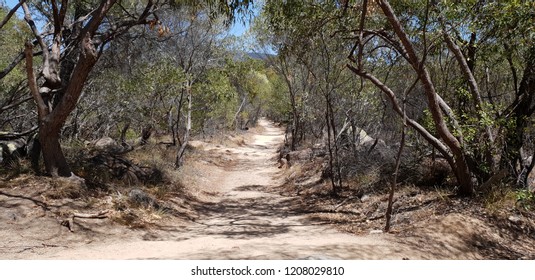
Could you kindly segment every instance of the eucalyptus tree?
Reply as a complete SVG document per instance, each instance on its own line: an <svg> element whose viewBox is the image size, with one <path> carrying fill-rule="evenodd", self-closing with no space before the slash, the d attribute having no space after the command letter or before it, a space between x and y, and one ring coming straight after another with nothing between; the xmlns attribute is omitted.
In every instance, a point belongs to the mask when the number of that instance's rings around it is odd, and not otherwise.
<svg viewBox="0 0 535 280"><path fill-rule="evenodd" d="M25 45L24 55L17 55L9 65L7 72L12 71L24 58L26 63L26 77L29 89L37 107L39 136L46 172L53 176L71 176L71 171L60 146L60 132L68 117L75 108L91 71L111 42L136 26L157 26L160 33L165 32L157 14L160 9L167 6L175 8L183 6L198 5L202 2L152 0L140 2L107 0L96 1L27 1L21 0L11 11L22 9L24 13L24 18L32 34ZM251 1L203 1L202 4L208 6L214 14L226 14L232 19L235 11L245 11L249 6ZM35 73L33 56L40 55L41 59L38 73ZM2 29L13 17L13 13L9 12L2 21ZM36 17L41 24L35 23ZM40 31L38 26L43 26Z"/></svg>

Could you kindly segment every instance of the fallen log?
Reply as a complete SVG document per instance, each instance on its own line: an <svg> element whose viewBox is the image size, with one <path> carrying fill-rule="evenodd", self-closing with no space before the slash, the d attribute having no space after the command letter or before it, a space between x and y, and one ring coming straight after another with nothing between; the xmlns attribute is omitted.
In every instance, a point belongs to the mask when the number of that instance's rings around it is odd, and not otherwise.
<svg viewBox="0 0 535 280"><path fill-rule="evenodd" d="M97 213L82 213L74 212L70 215L68 219L62 221L60 225L65 226L72 232L74 232L74 218L93 219L100 219L107 218L108 216L109 210L104 210Z"/></svg>

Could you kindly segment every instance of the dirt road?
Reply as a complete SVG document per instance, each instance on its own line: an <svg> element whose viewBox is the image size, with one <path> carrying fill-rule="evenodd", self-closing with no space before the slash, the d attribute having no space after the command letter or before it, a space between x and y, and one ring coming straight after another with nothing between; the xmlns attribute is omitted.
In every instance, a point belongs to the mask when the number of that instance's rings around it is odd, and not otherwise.
<svg viewBox="0 0 535 280"><path fill-rule="evenodd" d="M246 141L245 145L233 148L213 145L205 143L193 143L198 147L206 150L215 157L225 157L230 164L223 167L213 166L203 181L203 187L208 191L217 193L215 201L202 206L199 210L199 218L190 225L130 234L128 230L120 230L108 233L97 240L90 238L86 243L82 240L72 241L71 233L62 233L66 238L64 243L59 236L52 237L55 246L44 246L29 250L0 254L0 258L53 259L400 259L404 258L419 259L435 258L437 253L427 252L414 245L419 242L399 242L392 236L384 234L376 234L357 236L338 232L329 225L315 223L295 209L293 200L299 198L285 197L264 191L267 186L273 186L281 183L275 179L281 171L274 160L277 148L283 142L283 131L266 120L259 120L260 129ZM478 257L459 248L452 251L452 257L471 258Z"/></svg>

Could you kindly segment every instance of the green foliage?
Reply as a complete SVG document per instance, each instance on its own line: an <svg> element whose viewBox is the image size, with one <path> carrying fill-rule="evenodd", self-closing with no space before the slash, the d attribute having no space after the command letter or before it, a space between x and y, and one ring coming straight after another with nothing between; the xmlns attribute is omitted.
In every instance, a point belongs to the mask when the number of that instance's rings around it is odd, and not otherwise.
<svg viewBox="0 0 535 280"><path fill-rule="evenodd" d="M195 127L198 129L202 129L205 122L209 119L217 119L221 121L228 127L232 125L233 118L233 114L239 105L237 102L237 94L236 90L232 85L228 76L225 70L215 68L209 70L202 81L194 86L194 100L198 109L195 111L194 120L197 120Z"/></svg>
<svg viewBox="0 0 535 280"><path fill-rule="evenodd" d="M195 0L171 0L169 2L173 8L181 8L185 6L195 10L208 10L210 14L213 18L221 16L225 16L227 19L227 25L238 20L242 20L247 17L251 16L252 11L254 3L254 1L250 0L201 0L203 1Z"/></svg>
<svg viewBox="0 0 535 280"><path fill-rule="evenodd" d="M0 71L5 69L23 49L24 43L30 32L23 20L19 19L14 15L3 27L0 31ZM18 82L25 78L24 65L19 65L5 77L0 80L0 94L8 90ZM0 7L0 19L4 19L8 11L6 8Z"/></svg>
<svg viewBox="0 0 535 280"><path fill-rule="evenodd" d="M436 135L437 134L434 122L432 118L431 111L430 113L429 109L425 109L423 112L423 114L422 118L420 122L425 128L428 131L434 135Z"/></svg>
<svg viewBox="0 0 535 280"><path fill-rule="evenodd" d="M272 69L266 69L266 76L269 82L270 86L270 91L266 95L263 107L264 112L271 118L276 121L288 121L287 119L290 113L291 109L289 98L288 89L282 78Z"/></svg>
<svg viewBox="0 0 535 280"><path fill-rule="evenodd" d="M535 194L532 192L528 190L524 189L525 190L520 190L516 192L516 205L524 210L529 211L535 209Z"/></svg>
<svg viewBox="0 0 535 280"><path fill-rule="evenodd" d="M81 112L80 118L89 120L98 124L105 118L115 121L109 124L117 126L115 132L119 133L123 125L130 123L130 128L127 132L126 138L131 139L137 137L134 131L140 132L142 128L149 125L159 129L166 129L168 124L166 115L178 99L183 83L186 79L185 75L180 68L174 67L168 60L157 60L150 62L138 62L133 64L130 73L116 68L110 68L94 74L87 89L87 93L99 98L82 99L78 107ZM107 134L106 132L97 130L90 133ZM86 135L89 139L97 136Z"/></svg>

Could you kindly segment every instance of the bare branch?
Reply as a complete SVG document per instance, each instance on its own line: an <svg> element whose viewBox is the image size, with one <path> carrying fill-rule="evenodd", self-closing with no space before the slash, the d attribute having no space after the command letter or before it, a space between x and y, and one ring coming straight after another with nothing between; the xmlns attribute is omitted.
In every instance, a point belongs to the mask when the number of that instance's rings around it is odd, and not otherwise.
<svg viewBox="0 0 535 280"><path fill-rule="evenodd" d="M7 110L14 108L32 99L31 95L30 97L22 98L24 99L18 100L19 101L13 103L0 108L0 113Z"/></svg>
<svg viewBox="0 0 535 280"><path fill-rule="evenodd" d="M8 13L2 21L1 23L0 21L0 29L2 29L5 24L10 20L13 15L20 7L25 1L26 0L20 0Z"/></svg>
<svg viewBox="0 0 535 280"><path fill-rule="evenodd" d="M368 80L378 87L390 100L392 105L395 112L402 117L404 117L403 110L395 94L389 87L384 84L376 77L371 74L366 72L360 71L356 68L348 64L347 67L356 74L361 77ZM435 137L421 125L413 119L407 117L407 124L412 127L430 143L434 147L449 161L452 157L448 149L440 140Z"/></svg>
<svg viewBox="0 0 535 280"><path fill-rule="evenodd" d="M26 3L22 3L22 5L25 15L25 20L31 28L32 32L33 33L43 52L44 57L48 57L48 48L44 41L35 24L31 15L31 13Z"/></svg>
<svg viewBox="0 0 535 280"><path fill-rule="evenodd" d="M25 47L26 67L27 76L28 80L28 85L30 89L31 94L37 105L37 109L39 117L39 121L43 120L43 119L48 113L47 107L41 95L40 95L35 76L33 69L33 45L28 42Z"/></svg>
<svg viewBox="0 0 535 280"><path fill-rule="evenodd" d="M36 126L22 132L0 132L0 139L3 140L12 140L20 138L24 136L26 136L36 131L37 131L38 127Z"/></svg>
<svg viewBox="0 0 535 280"><path fill-rule="evenodd" d="M359 35L359 49L357 61L357 65L359 69L362 69L362 61L364 45L363 40L363 33L365 22L366 15L367 11L367 6L368 2L369 1L365 0L363 2L362 12L359 27L360 30Z"/></svg>

